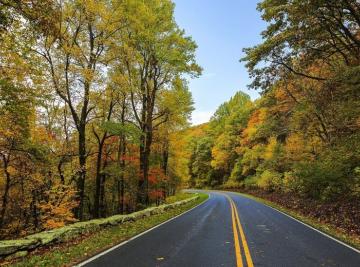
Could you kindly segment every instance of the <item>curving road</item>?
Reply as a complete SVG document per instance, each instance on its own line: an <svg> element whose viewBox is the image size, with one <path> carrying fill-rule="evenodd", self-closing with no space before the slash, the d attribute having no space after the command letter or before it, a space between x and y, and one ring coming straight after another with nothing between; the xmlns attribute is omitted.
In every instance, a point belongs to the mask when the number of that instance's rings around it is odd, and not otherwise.
<svg viewBox="0 0 360 267"><path fill-rule="evenodd" d="M317 266L360 266L360 252L345 245L269 207L250 199L235 193L215 192L211 190L209 200L186 213L130 241L80 264L80 266L122 266L126 267L155 266L202 266L206 267L215 266L289 266L293 267L298 266L304 267Z"/></svg>

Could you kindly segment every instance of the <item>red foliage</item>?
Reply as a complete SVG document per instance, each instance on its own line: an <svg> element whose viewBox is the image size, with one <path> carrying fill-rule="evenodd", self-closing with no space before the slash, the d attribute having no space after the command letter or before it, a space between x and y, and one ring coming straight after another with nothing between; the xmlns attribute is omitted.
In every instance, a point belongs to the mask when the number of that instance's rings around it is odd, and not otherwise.
<svg viewBox="0 0 360 267"><path fill-rule="evenodd" d="M139 161L139 157L135 156L125 155L127 156L122 156L121 159L122 160L129 162L137 162Z"/></svg>
<svg viewBox="0 0 360 267"><path fill-rule="evenodd" d="M158 199L164 199L165 197L165 192L164 194L163 190L153 190L149 192L149 199L152 201L154 201Z"/></svg>
<svg viewBox="0 0 360 267"><path fill-rule="evenodd" d="M150 185L153 185L159 183L159 182L167 180L167 176L166 176L161 168L152 168L149 170L149 174L148 179Z"/></svg>

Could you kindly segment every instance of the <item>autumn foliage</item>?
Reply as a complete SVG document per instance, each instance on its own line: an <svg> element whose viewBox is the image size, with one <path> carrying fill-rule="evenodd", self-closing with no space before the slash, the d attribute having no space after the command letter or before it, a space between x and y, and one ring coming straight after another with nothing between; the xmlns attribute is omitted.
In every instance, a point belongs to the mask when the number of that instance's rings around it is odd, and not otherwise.
<svg viewBox="0 0 360 267"><path fill-rule="evenodd" d="M196 43L179 28L174 19L174 5L170 0L94 1L83 0L71 1L16 1L0 0L0 234L0 238L11 238L49 229L60 227L72 222L132 212L155 203L160 204L166 197L175 193L179 184L179 177L169 169L169 139L171 134L186 127L193 107L192 96L187 87L186 74L195 77L201 73L201 69L195 62Z"/></svg>
<svg viewBox="0 0 360 267"><path fill-rule="evenodd" d="M269 27L263 33L264 42L254 47L245 49L245 61L252 80L250 87L259 90L262 94L260 98L252 102L246 94L239 92L219 107L208 124L194 129L207 128L201 136L193 136L191 132L183 132L185 138L192 140L186 144L191 152L183 157L188 166L189 185L202 188L208 187L237 188L252 190L262 190L279 194L293 194L299 198L329 203L346 201L357 203L360 196L360 152L360 97L359 93L360 33L359 15L360 7L358 1L280 1L264 0L259 3L258 8Z"/></svg>

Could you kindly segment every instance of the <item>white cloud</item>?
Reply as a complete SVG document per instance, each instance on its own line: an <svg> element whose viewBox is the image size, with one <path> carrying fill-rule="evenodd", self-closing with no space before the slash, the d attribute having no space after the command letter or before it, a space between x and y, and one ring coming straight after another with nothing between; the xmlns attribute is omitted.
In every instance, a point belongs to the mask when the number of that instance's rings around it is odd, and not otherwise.
<svg viewBox="0 0 360 267"><path fill-rule="evenodd" d="M198 125L203 123L208 122L213 114L213 111L194 111L192 114L192 125Z"/></svg>

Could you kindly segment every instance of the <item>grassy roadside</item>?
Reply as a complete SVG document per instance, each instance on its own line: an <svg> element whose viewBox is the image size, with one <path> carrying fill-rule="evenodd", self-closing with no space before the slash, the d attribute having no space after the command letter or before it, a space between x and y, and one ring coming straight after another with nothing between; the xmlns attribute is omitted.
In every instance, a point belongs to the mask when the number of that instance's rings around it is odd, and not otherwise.
<svg viewBox="0 0 360 267"><path fill-rule="evenodd" d="M205 201L209 196L205 194L199 194L200 197L197 200L176 208L168 210L164 213L155 215L133 222L125 223L121 225L107 228L102 230L66 243L52 246L48 248L39 249L34 251L20 261L13 263L8 263L8 265L15 266L53 266L71 266L84 260L94 255L126 240L138 234L163 222L188 210ZM189 196L189 194L182 194L174 198L167 201L172 202L181 200Z"/></svg>
<svg viewBox="0 0 360 267"><path fill-rule="evenodd" d="M184 192L180 192L174 195L175 196L170 196L166 198L165 203L166 204L170 204L176 202L181 201L193 196L193 194Z"/></svg>
<svg viewBox="0 0 360 267"><path fill-rule="evenodd" d="M309 217L303 215L298 212L291 210L271 201L261 198L249 194L228 190L231 192L244 196L271 207L283 212L315 228L349 245L357 249L360 249L360 237L357 235L350 235L339 230L331 225L324 223L320 222L314 218Z"/></svg>

